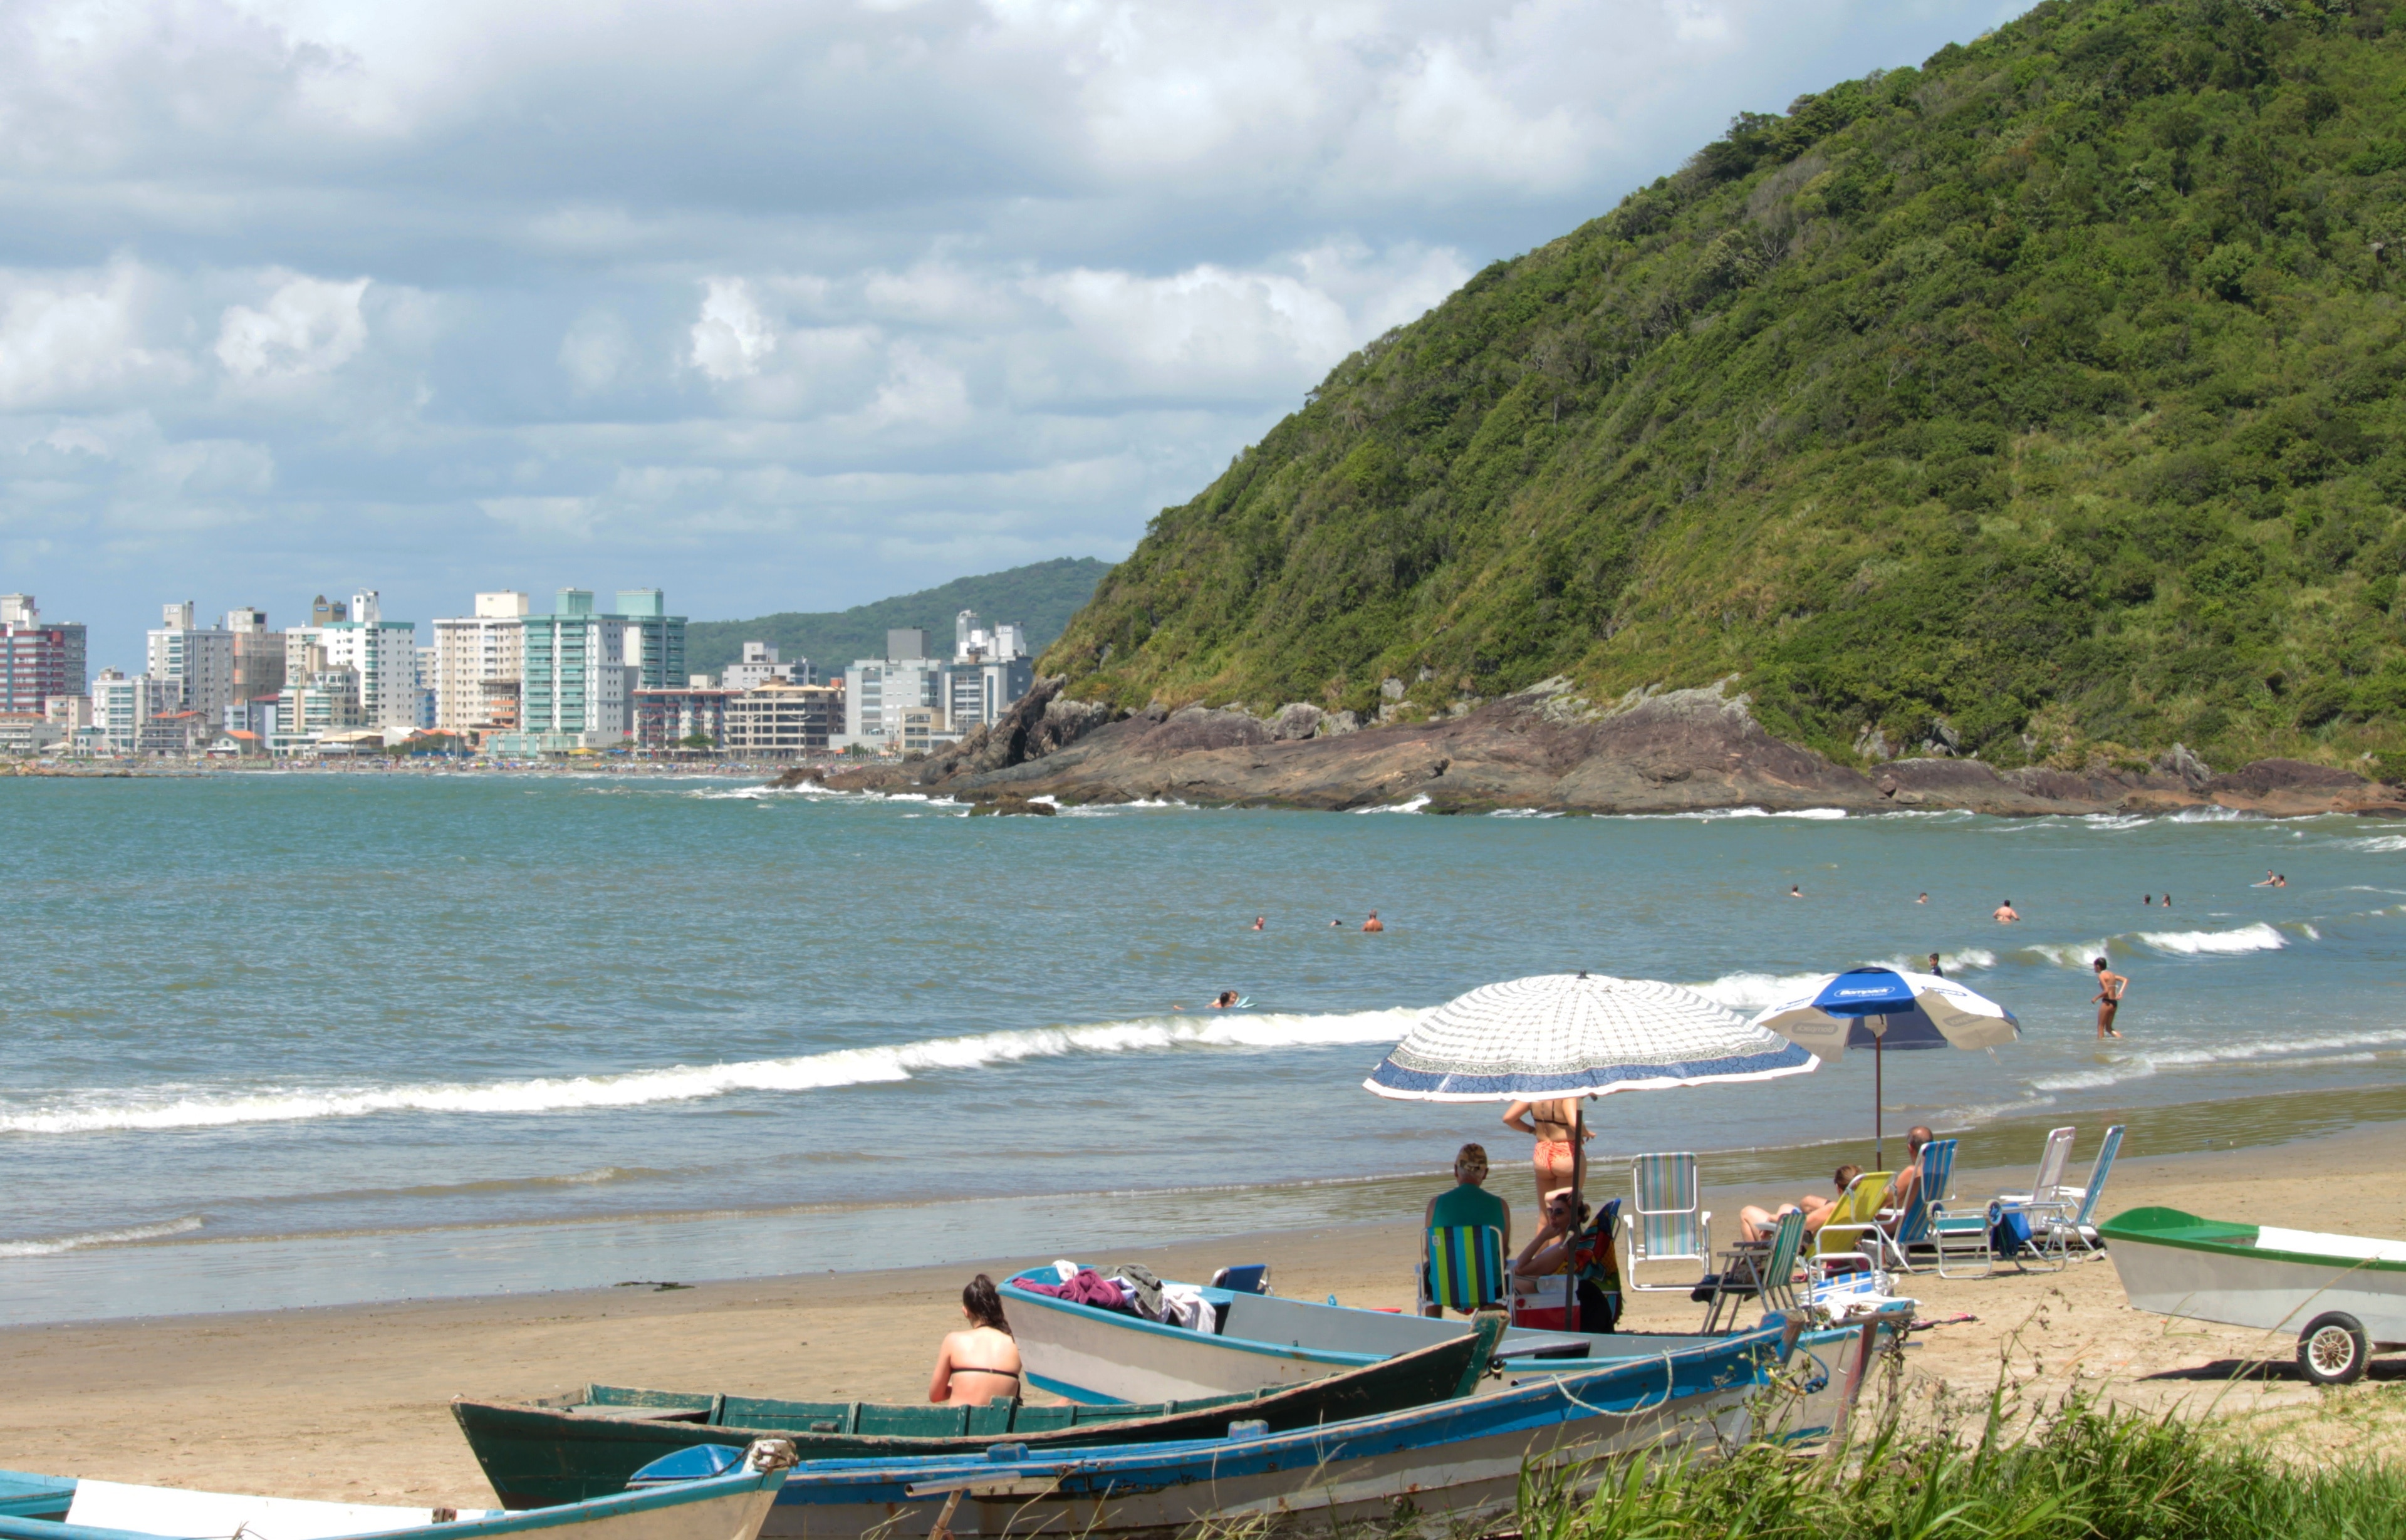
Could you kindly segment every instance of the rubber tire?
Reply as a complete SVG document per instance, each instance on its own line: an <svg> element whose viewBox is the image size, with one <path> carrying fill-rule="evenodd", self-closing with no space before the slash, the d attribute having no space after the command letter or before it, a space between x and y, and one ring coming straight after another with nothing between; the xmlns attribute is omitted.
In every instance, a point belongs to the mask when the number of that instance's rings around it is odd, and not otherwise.
<svg viewBox="0 0 2406 1540"><path fill-rule="evenodd" d="M2371 1349L2365 1329L2356 1318L2343 1312L2328 1312L2313 1319L2300 1334L2297 1360L2300 1370L2310 1382L2326 1385L2352 1383L2365 1376ZM2334 1360L2333 1353L2344 1343L2346 1353L2344 1360Z"/></svg>

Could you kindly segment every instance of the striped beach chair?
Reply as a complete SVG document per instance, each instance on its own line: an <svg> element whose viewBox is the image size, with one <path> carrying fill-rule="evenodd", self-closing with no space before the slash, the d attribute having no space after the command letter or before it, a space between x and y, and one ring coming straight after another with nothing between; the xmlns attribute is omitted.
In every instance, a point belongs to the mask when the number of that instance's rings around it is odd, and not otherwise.
<svg viewBox="0 0 2406 1540"><path fill-rule="evenodd" d="M1725 1254L1712 1282L1703 1331L1709 1335L1722 1329L1723 1312L1727 1311L1728 1330L1736 1330L1738 1307L1747 1299L1756 1300L1766 1314L1773 1311L1792 1312L1797 1307L1793 1276L1804 1234L1804 1213L1792 1208L1781 1216L1767 1246L1740 1248Z"/></svg>
<svg viewBox="0 0 2406 1540"><path fill-rule="evenodd" d="M1508 1298L1510 1279L1504 1255L1502 1232L1496 1226L1463 1226L1431 1228L1426 1234L1419 1299L1420 1306L1470 1311L1503 1305Z"/></svg>
<svg viewBox="0 0 2406 1540"><path fill-rule="evenodd" d="M1923 1147L1918 1158L1918 1185L1913 1201L1904 1211L1890 1210L1885 1217L1894 1221L1885 1250L1901 1271L1913 1272L1911 1254L1917 1250L1936 1251L1937 1246L1934 1221L1951 1196L1948 1191L1958 1143L1955 1138L1934 1139Z"/></svg>
<svg viewBox="0 0 2406 1540"><path fill-rule="evenodd" d="M2032 1238L2043 1249L2068 1262L2076 1245L2084 1261L2102 1253L2093 1218L2122 1141L2126 1125L2111 1125L2106 1131L2088 1182L2084 1187L2062 1186L2058 1189L2059 1197L2068 1202L2076 1201L2076 1207L2068 1213L2059 1212L2047 1218L2045 1230Z"/></svg>
<svg viewBox="0 0 2406 1540"><path fill-rule="evenodd" d="M1710 1263L1709 1211L1701 1209L1698 1156L1690 1152L1638 1154L1631 1164L1632 1199L1623 1213L1625 1268L1625 1287L1645 1292L1692 1291L1696 1280L1675 1283L1643 1283L1636 1279L1641 1262L1694 1261L1700 1276Z"/></svg>

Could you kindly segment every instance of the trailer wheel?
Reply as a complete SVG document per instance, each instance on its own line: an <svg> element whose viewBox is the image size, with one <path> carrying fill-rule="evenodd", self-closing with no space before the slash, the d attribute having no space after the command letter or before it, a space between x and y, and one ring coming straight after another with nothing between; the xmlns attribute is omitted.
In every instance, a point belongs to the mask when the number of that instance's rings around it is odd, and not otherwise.
<svg viewBox="0 0 2406 1540"><path fill-rule="evenodd" d="M2318 1384L2342 1384L2354 1382L2365 1374L2371 1349L2365 1330L2356 1317L2341 1312L2328 1312L2314 1319L2300 1335L2297 1357L2299 1367L2308 1379Z"/></svg>

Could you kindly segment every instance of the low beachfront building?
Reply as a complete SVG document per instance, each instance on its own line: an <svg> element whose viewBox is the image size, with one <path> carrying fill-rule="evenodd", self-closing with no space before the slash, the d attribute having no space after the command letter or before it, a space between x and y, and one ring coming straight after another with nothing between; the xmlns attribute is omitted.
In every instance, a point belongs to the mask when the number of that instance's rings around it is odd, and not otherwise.
<svg viewBox="0 0 2406 1540"><path fill-rule="evenodd" d="M788 759L828 751L830 739L843 730L845 692L830 686L807 685L774 680L757 688L729 695L726 703L724 748L730 756L768 759Z"/></svg>
<svg viewBox="0 0 2406 1540"><path fill-rule="evenodd" d="M701 684L680 688L639 689L635 695L634 736L637 746L648 752L662 752L701 748L717 749L726 745L728 703L735 692Z"/></svg>

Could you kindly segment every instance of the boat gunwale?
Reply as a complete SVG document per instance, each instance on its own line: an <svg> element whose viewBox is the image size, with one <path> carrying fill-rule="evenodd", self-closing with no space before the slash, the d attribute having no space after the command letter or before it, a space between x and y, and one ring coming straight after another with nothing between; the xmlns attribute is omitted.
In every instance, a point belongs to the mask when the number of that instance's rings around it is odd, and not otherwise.
<svg viewBox="0 0 2406 1540"><path fill-rule="evenodd" d="M2127 1211L2097 1226L2100 1236L2115 1244L2179 1250L2229 1258L2329 1268L2341 1273L2371 1271L2406 1275L2406 1261L2369 1257L2349 1257L2263 1247L2253 1237L2260 1233L2261 1226L2207 1219L2165 1207ZM2177 1216L2187 1222L2159 1230L2129 1226L2124 1222L2143 1215ZM2371 1240L2379 1237L2351 1236L2343 1238Z"/></svg>

